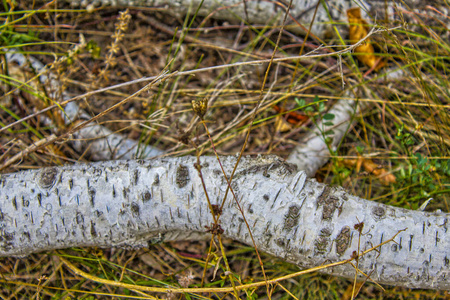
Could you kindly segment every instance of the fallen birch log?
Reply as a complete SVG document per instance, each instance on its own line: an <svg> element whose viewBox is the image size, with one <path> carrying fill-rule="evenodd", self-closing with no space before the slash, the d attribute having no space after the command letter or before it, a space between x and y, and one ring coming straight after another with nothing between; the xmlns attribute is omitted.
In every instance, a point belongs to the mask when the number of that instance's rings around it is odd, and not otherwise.
<svg viewBox="0 0 450 300"><path fill-rule="evenodd" d="M0 175L0 256L23 256L37 252L70 247L146 247L154 243L200 238L208 233L206 227L211 227L213 220L196 166L197 157L180 157L163 159L132 161L113 161L33 170ZM232 182L232 186L259 249L305 268L347 259L356 253L378 245L391 238L401 231L393 242L379 247L376 252L371 252L359 258L358 268L377 283L417 288L450 289L450 259L449 214L414 211L387 206L350 195L341 188L332 188L308 178L303 171L297 172L295 166L284 162L275 156L261 156L242 160ZM230 192L220 218L224 236L252 245L244 220ZM220 204L228 186L215 157L200 157L202 175L212 204ZM354 279L355 269L349 264L324 270L330 274ZM237 157L221 157L228 177ZM357 224L363 224L361 235Z"/></svg>

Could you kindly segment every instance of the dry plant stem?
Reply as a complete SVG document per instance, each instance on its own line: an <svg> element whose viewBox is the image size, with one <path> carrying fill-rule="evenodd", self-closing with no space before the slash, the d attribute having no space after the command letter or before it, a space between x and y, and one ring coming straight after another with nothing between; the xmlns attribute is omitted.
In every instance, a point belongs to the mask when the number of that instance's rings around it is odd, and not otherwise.
<svg viewBox="0 0 450 300"><path fill-rule="evenodd" d="M252 245L255 249L256 254L262 271L265 282L267 283L267 278L262 260L253 236L251 229L247 220L245 214L233 189L231 185L231 178L236 170L239 163L239 161L242 156L242 151L240 153L234 169L230 179L228 178L227 174L224 169L219 156L216 150L211 136L204 120L201 121L204 126L216 157L223 175L227 183L227 190L219 210L220 212L223 208L227 195L228 191L230 191L233 197L233 199L241 215L249 234ZM266 288L270 299L269 286L270 285L266 284ZM218 219L214 219L216 225L218 223ZM226 258L225 251L223 253L224 260ZM222 249L222 243L220 239L219 242ZM218 217L220 219L220 213Z"/></svg>
<svg viewBox="0 0 450 300"><path fill-rule="evenodd" d="M198 239L207 235L204 226L209 226L213 221L195 165L197 157L182 157L154 160L116 161L48 168L0 175L0 256L22 256L36 252L69 247L146 247L150 244L168 241ZM359 259L358 268L378 283L417 288L450 289L449 248L449 214L420 212L386 206L350 195L340 188L332 188L307 178L304 172L294 172L294 167L273 156L255 158L243 158L234 177L233 188L249 223L256 244L259 249L305 268L350 258L359 247L364 251L387 240L401 230L407 228L395 238L396 243L377 248L379 253L370 253ZM224 236L252 245L248 231L230 194L220 218ZM215 157L201 157L203 179L213 202L219 204L228 187ZM350 264L323 270L327 273L352 278L355 271ZM237 157L221 157L225 172L232 173ZM360 237L354 225L364 221L364 229Z"/></svg>
<svg viewBox="0 0 450 300"><path fill-rule="evenodd" d="M93 276L79 269L67 260L64 258L64 254L61 254L60 258L69 269L76 274L90 280L108 285L137 290L151 292L156 292L167 293L171 292L176 293L209 293L213 292L217 293L222 292L230 292L236 290L240 291L241 290L252 289L266 285L265 281L242 285L234 287L210 288L177 288L169 287L165 288L157 287L140 286L123 283ZM352 265L352 261L361 257L363 257L369 253L389 243L393 242L396 237L404 230L400 230L394 235L385 241L370 248L363 252L356 255L355 257L339 261L338 262L325 264L280 277L268 281L269 284L276 284L285 280L293 278L310 273L327 269L346 264ZM8 283L21 284L20 282L7 281ZM1 278L0 282L4 282Z"/></svg>
<svg viewBox="0 0 450 300"><path fill-rule="evenodd" d="M220 206L221 210L222 210L226 202L227 197L230 190L238 207L242 215L245 224L249 232L249 236L253 243L263 275L265 281L267 282L267 279L263 263L262 261L250 227L245 217L245 215L233 190L231 186L231 181L232 181L249 139L250 133L259 108L263 100L264 94L264 90L271 67L276 53L278 49L279 44L287 17L292 4L292 0L290 0L289 5L287 9L282 23L282 27L279 33L275 47L272 53L271 58L267 67L263 81L261 86L259 98L255 108L251 119L249 125L246 135L244 143L238 156L238 158L229 179L226 177L226 173L224 171L223 173L226 179L228 186L224 196L224 198ZM269 289L269 285L266 283L267 293L269 300L271 299ZM206 129L207 131L206 125L203 123ZM221 167L223 171L223 169L221 163ZM218 158L219 162L221 160Z"/></svg>
<svg viewBox="0 0 450 300"><path fill-rule="evenodd" d="M44 138L29 146L25 149L11 158L7 160L4 164L0 165L0 170L5 168L21 160L29 154L35 151L43 145L48 143L48 142L56 139L56 136L53 134L48 137Z"/></svg>

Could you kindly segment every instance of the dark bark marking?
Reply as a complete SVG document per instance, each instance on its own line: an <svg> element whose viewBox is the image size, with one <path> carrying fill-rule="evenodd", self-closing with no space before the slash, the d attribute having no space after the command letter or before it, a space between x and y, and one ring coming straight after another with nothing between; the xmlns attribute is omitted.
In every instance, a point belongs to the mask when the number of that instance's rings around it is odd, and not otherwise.
<svg viewBox="0 0 450 300"><path fill-rule="evenodd" d="M42 202L41 204L42 198L42 194L40 193L37 194L37 199L40 207L42 206Z"/></svg>
<svg viewBox="0 0 450 300"><path fill-rule="evenodd" d="M288 212L285 216L284 219L284 223L283 230L289 231L292 230L293 227L298 225L300 213L300 207L296 205L293 205L289 207Z"/></svg>
<svg viewBox="0 0 450 300"><path fill-rule="evenodd" d="M192 222L189 215L188 211L186 212L188 223L190 223L191 225Z"/></svg>
<svg viewBox="0 0 450 300"><path fill-rule="evenodd" d="M137 170L134 170L133 175L133 179L134 185L137 185L138 184L140 173L139 175L139 170L135 169Z"/></svg>
<svg viewBox="0 0 450 300"><path fill-rule="evenodd" d="M314 243L315 247L315 253L319 253L321 254L327 252L328 245L330 242L331 230L327 228L322 228L319 234L319 236L315 241Z"/></svg>
<svg viewBox="0 0 450 300"><path fill-rule="evenodd" d="M256 228L256 225L259 220L260 219L256 219L253 224L252 227L252 228Z"/></svg>
<svg viewBox="0 0 450 300"><path fill-rule="evenodd" d="M248 208L248 212L251 214L255 213L254 212L254 210L252 208L252 203L250 203Z"/></svg>
<svg viewBox="0 0 450 300"><path fill-rule="evenodd" d="M144 203L149 201L150 199L151 201L152 195L150 192L151 191L145 191L142 195L142 200Z"/></svg>
<svg viewBox="0 0 450 300"><path fill-rule="evenodd" d="M98 218L102 216L103 214L103 212L99 210L95 210L94 213L94 215Z"/></svg>
<svg viewBox="0 0 450 300"><path fill-rule="evenodd" d="M28 231L24 231L22 234L24 237L28 239L28 241L31 241L30 233Z"/></svg>
<svg viewBox="0 0 450 300"><path fill-rule="evenodd" d="M103 171L101 168L94 167L93 170L92 175L93 173L93 177L97 177L101 176L101 175Z"/></svg>
<svg viewBox="0 0 450 300"><path fill-rule="evenodd" d="M84 216L79 212L77 212L76 217L76 223L79 224L84 224Z"/></svg>
<svg viewBox="0 0 450 300"><path fill-rule="evenodd" d="M65 221L64 217L59 218L61 219L61 223L62 223L64 227L65 225Z"/></svg>
<svg viewBox="0 0 450 300"><path fill-rule="evenodd" d="M130 210L131 208L132 215L135 217L139 216L140 212L140 208L138 204L136 202L132 202L131 205Z"/></svg>
<svg viewBox="0 0 450 300"><path fill-rule="evenodd" d="M271 208L273 209L274 206L276 202L277 198L278 198L281 191L281 188L277 193L272 204Z"/></svg>
<svg viewBox="0 0 450 300"><path fill-rule="evenodd" d="M113 183L112 190L112 197L115 198L116 198L116 193L115 186Z"/></svg>
<svg viewBox="0 0 450 300"><path fill-rule="evenodd" d="M385 218L386 216L386 212L385 208L384 208L380 206L377 206L372 209L372 214L375 220L380 220Z"/></svg>
<svg viewBox="0 0 450 300"><path fill-rule="evenodd" d="M447 233L448 227L448 220L446 217L443 223L444 224L439 225L440 227L444 227L444 232Z"/></svg>
<svg viewBox="0 0 450 300"><path fill-rule="evenodd" d="M422 232L423 236L425 233L425 229L426 225L425 227L425 222L423 222L423 228Z"/></svg>
<svg viewBox="0 0 450 300"><path fill-rule="evenodd" d="M129 190L128 188L124 188L123 191L123 195L124 199L128 199L128 196L127 198Z"/></svg>
<svg viewBox="0 0 450 300"><path fill-rule="evenodd" d="M177 207L177 214L178 218L181 218L181 215L179 207Z"/></svg>
<svg viewBox="0 0 450 300"><path fill-rule="evenodd" d="M12 200L12 204L15 210L17 210L17 203L15 195Z"/></svg>
<svg viewBox="0 0 450 300"><path fill-rule="evenodd" d="M438 231L436 231L435 241L435 245L436 247L439 241L440 243L440 238L438 236Z"/></svg>
<svg viewBox="0 0 450 300"><path fill-rule="evenodd" d="M73 179L69 179L68 183L69 185L69 190L72 190L73 186Z"/></svg>
<svg viewBox="0 0 450 300"><path fill-rule="evenodd" d="M449 267L450 263L450 259L445 256L444 259L444 265L445 267Z"/></svg>
<svg viewBox="0 0 450 300"><path fill-rule="evenodd" d="M267 202L269 199L269 197L266 193L263 197L263 199Z"/></svg>
<svg viewBox="0 0 450 300"><path fill-rule="evenodd" d="M285 240L283 238L279 238L275 240L275 244L282 248L285 248L286 247Z"/></svg>
<svg viewBox="0 0 450 300"><path fill-rule="evenodd" d="M410 235L409 247L409 251L413 250L412 249L412 241L414 236L412 235Z"/></svg>
<svg viewBox="0 0 450 300"><path fill-rule="evenodd" d="M343 255L349 246L351 241L351 237L350 233L351 233L350 227L346 226L342 228L335 241L336 241L336 251L338 255Z"/></svg>
<svg viewBox="0 0 450 300"><path fill-rule="evenodd" d="M391 247L391 251L393 252L397 252L398 251L398 247L397 244L392 244Z"/></svg>
<svg viewBox="0 0 450 300"><path fill-rule="evenodd" d="M154 179L153 184L154 185L158 186L160 182L160 179L159 174L156 174Z"/></svg>
<svg viewBox="0 0 450 300"><path fill-rule="evenodd" d="M333 214L336 209L341 210L341 205L338 197L330 195L331 191L332 193L332 188L328 186L325 186L325 187L321 194L318 198L317 203L317 207L321 206L322 205L323 206L322 219L324 220L332 218Z"/></svg>
<svg viewBox="0 0 450 300"><path fill-rule="evenodd" d="M29 200L26 200L24 196L22 196L22 201L23 207L28 207L29 205Z"/></svg>
<svg viewBox="0 0 450 300"><path fill-rule="evenodd" d="M96 191L93 187L89 187L88 191L89 199L91 206L94 207L95 205L95 199Z"/></svg>
<svg viewBox="0 0 450 300"><path fill-rule="evenodd" d="M97 237L97 233L95 227L95 223L92 221L91 220L90 233L92 237Z"/></svg>
<svg viewBox="0 0 450 300"><path fill-rule="evenodd" d="M0 249L1 247L4 251L8 251L11 250L14 246L14 241L13 243L14 237L14 233L9 233L2 228L0 230Z"/></svg>
<svg viewBox="0 0 450 300"><path fill-rule="evenodd" d="M160 224L158 218L156 216L154 217L157 223L158 227L160 227Z"/></svg>
<svg viewBox="0 0 450 300"><path fill-rule="evenodd" d="M189 171L189 170L186 166L182 165L179 165L177 169L176 176L176 183L178 187L178 188L182 188L186 186L190 180Z"/></svg>
<svg viewBox="0 0 450 300"><path fill-rule="evenodd" d="M55 184L58 172L57 168L44 168L39 175L38 184L41 188L48 189L49 189Z"/></svg>
<svg viewBox="0 0 450 300"><path fill-rule="evenodd" d="M58 196L58 201L60 208L62 206L61 197L62 196Z"/></svg>

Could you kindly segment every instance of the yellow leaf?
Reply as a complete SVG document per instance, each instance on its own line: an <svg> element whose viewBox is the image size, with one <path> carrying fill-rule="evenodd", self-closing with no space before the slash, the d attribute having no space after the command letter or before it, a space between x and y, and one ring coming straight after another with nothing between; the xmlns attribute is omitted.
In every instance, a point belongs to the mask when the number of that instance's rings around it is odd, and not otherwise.
<svg viewBox="0 0 450 300"><path fill-rule="evenodd" d="M347 14L350 25L349 26L349 40L353 45L368 35L368 25L366 21L361 18L361 12L359 7L347 10ZM369 38L361 45L355 48L354 52L361 54L356 55L357 59L368 66L376 71L382 67L386 65L386 62L381 60L381 58L377 58L374 54L374 49Z"/></svg>

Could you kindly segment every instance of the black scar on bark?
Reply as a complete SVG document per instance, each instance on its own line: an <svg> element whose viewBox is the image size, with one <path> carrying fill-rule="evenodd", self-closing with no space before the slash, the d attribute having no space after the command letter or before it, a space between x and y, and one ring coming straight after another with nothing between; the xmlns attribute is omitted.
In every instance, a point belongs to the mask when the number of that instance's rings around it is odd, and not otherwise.
<svg viewBox="0 0 450 300"><path fill-rule="evenodd" d="M330 240L331 230L327 228L322 228L319 234L319 236L315 241L314 243L315 247L315 253L320 254L327 252L328 245L330 242Z"/></svg>
<svg viewBox="0 0 450 300"><path fill-rule="evenodd" d="M186 186L188 183L190 179L189 173L189 169L185 166L183 165L179 165L178 169L177 167L176 179L176 183L178 187L178 188L182 188Z"/></svg>
<svg viewBox="0 0 450 300"><path fill-rule="evenodd" d="M55 183L58 172L57 168L44 168L40 174L39 177L38 181L38 185L42 188L48 189L52 187Z"/></svg>
<svg viewBox="0 0 450 300"><path fill-rule="evenodd" d="M379 220L385 218L386 211L383 207L377 206L372 209L372 213L375 219Z"/></svg>
<svg viewBox="0 0 450 300"><path fill-rule="evenodd" d="M151 191L146 191L142 194L142 198L143 202L147 202L147 201L151 200L152 196L150 192Z"/></svg>
<svg viewBox="0 0 450 300"><path fill-rule="evenodd" d="M346 226L345 227L344 226L336 239L336 251L338 255L343 255L345 251L346 251L350 244L351 238L351 232L350 227Z"/></svg>
<svg viewBox="0 0 450 300"><path fill-rule="evenodd" d="M283 229L289 231L295 226L298 225L300 213L300 207L296 205L293 205L289 207L288 212L285 216L284 224Z"/></svg>
<svg viewBox="0 0 450 300"><path fill-rule="evenodd" d="M138 204L136 202L132 202L131 206L131 210L134 217L139 216L140 212L140 208Z"/></svg>
<svg viewBox="0 0 450 300"><path fill-rule="evenodd" d="M323 191L321 195L318 198L317 203L317 207L321 206L322 204L323 208L322 219L324 220L332 218L332 216L335 210L341 208L339 198L330 194L332 193L332 188L328 186L326 186Z"/></svg>

